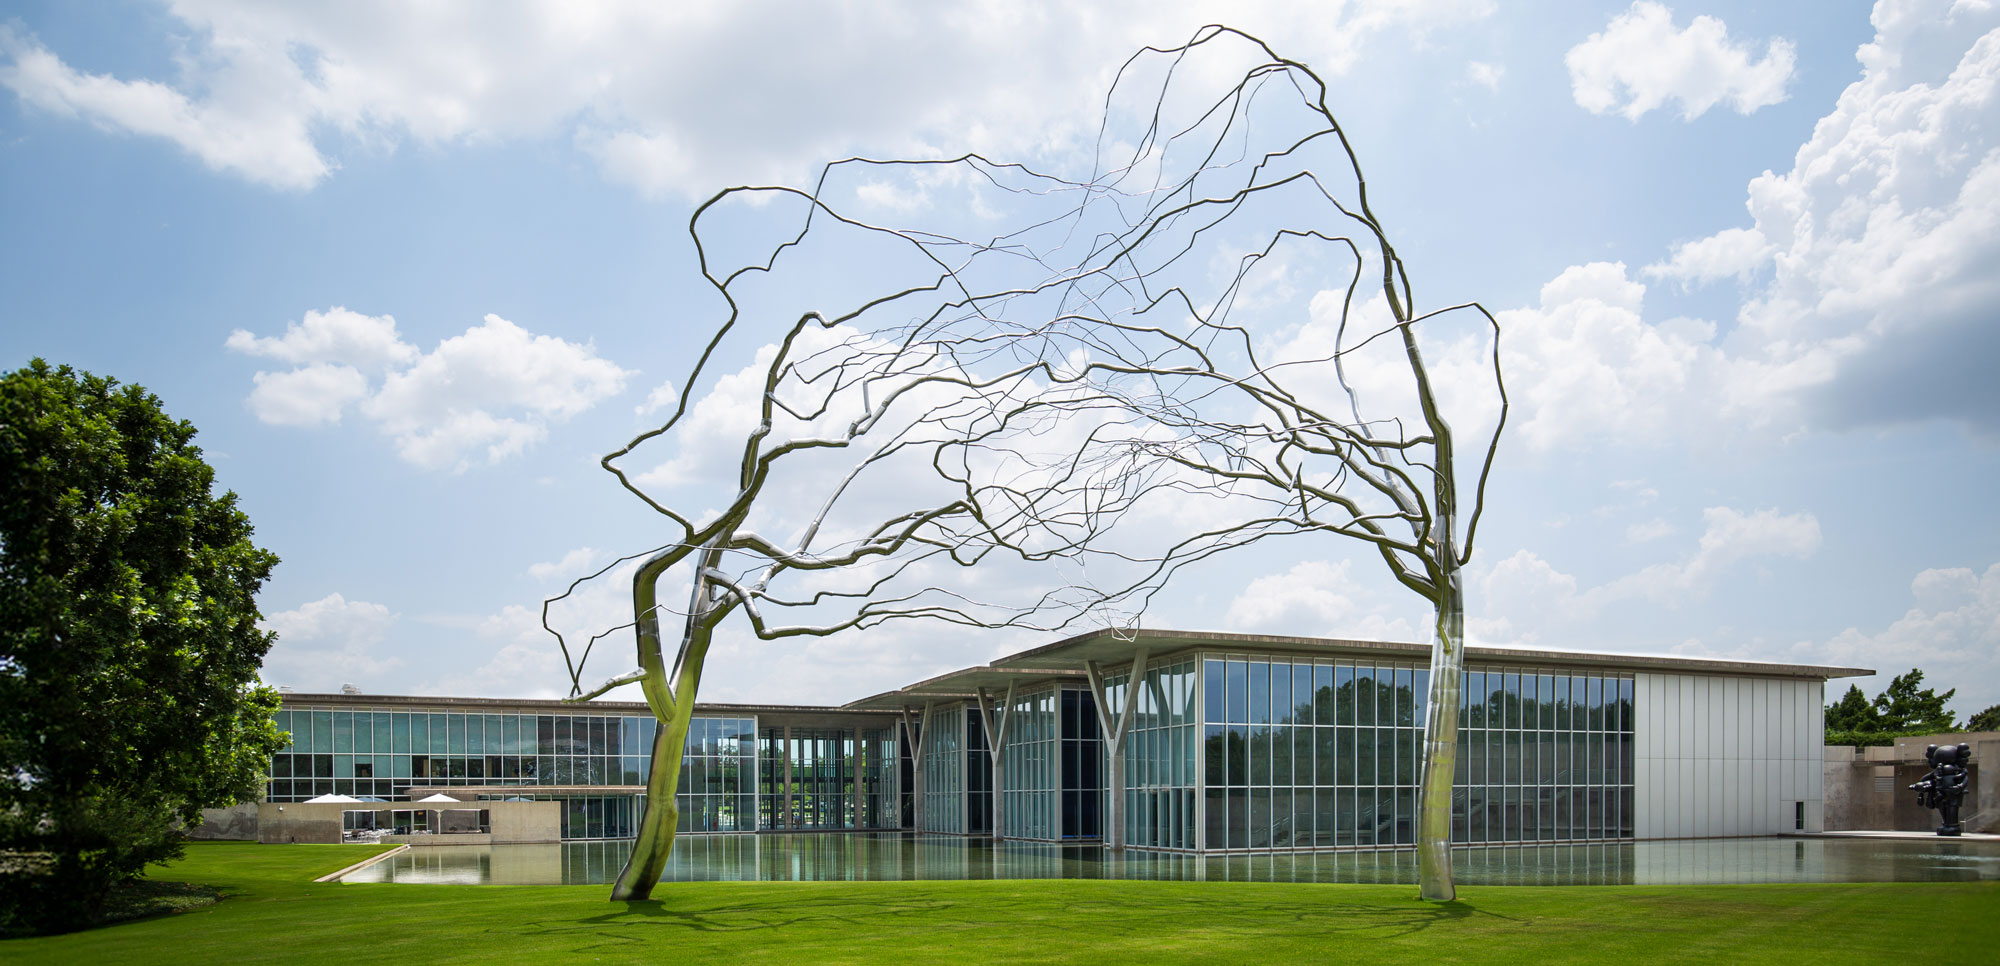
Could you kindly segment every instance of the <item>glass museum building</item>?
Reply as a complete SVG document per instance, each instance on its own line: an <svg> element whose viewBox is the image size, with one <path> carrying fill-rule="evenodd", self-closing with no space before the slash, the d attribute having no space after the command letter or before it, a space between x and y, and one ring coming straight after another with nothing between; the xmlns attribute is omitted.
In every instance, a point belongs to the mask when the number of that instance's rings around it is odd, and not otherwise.
<svg viewBox="0 0 2000 966"><path fill-rule="evenodd" d="M698 704L676 791L680 832L726 834L821 830L896 830L1199 853L1393 848L1414 845L1430 651L1426 645L1201 632L1088 633L835 707ZM1872 673L1864 669L1469 646L1460 707L1453 838L1458 843L1585 842L1817 832L1821 830L1824 682ZM266 807L333 794L369 801L402 830L425 821L420 800L442 795L463 803L552 802L561 840L631 838L643 813L655 722L642 703L286 693L277 725L292 741L272 758Z"/></svg>

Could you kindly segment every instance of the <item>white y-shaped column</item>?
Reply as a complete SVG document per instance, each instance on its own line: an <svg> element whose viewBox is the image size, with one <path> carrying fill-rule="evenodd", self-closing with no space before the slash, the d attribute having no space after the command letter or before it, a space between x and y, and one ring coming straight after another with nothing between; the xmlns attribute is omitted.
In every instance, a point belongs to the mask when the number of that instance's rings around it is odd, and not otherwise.
<svg viewBox="0 0 2000 966"><path fill-rule="evenodd" d="M924 824L924 780L926 771L922 739L928 734L933 714L933 702L925 701L921 719L913 719L912 709L906 707L901 710L901 716L912 759L912 830L919 833L925 831Z"/></svg>
<svg viewBox="0 0 2000 966"><path fill-rule="evenodd" d="M1140 684L1146 667L1147 651L1143 647L1135 653L1125 691L1125 699L1114 720L1107 701L1103 677L1096 661L1086 662L1086 671L1100 728L1101 737L1109 758L1109 812L1103 841L1113 850L1123 850L1125 846L1125 759L1123 748Z"/></svg>
<svg viewBox="0 0 2000 966"><path fill-rule="evenodd" d="M991 706L991 699L985 687L976 688L976 697L982 723L988 739L992 797L992 838L997 841L1004 837L1003 813L1004 747L1015 696L1016 682L1010 681L997 717Z"/></svg>

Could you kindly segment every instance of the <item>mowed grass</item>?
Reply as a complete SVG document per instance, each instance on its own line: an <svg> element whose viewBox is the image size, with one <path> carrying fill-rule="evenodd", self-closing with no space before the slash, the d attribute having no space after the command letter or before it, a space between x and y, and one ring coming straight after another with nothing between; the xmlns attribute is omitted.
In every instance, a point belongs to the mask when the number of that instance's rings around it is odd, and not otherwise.
<svg viewBox="0 0 2000 966"><path fill-rule="evenodd" d="M1892 963L1994 962L2000 946L2000 883L1466 888L1456 904L1421 903L1410 886L1072 881L662 884L651 903L611 903L605 886L540 887L316 884L309 880L381 851L373 846L195 844L185 860L154 870L155 877L204 883L225 894L213 907L74 934L0 942L0 961L41 963L545 963L561 962L726 963L1307 962Z"/></svg>

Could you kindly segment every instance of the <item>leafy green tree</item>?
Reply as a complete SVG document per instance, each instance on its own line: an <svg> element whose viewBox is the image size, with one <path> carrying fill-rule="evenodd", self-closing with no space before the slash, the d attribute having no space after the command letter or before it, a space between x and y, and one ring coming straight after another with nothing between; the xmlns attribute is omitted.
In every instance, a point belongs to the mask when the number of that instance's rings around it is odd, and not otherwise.
<svg viewBox="0 0 2000 966"><path fill-rule="evenodd" d="M1840 701L1827 707L1824 720L1826 731L1875 731L1881 729L1881 720L1873 704L1857 685L1851 685Z"/></svg>
<svg viewBox="0 0 2000 966"><path fill-rule="evenodd" d="M278 559L251 543L252 526L231 492L212 496L213 470L202 460L192 424L172 419L145 389L38 361L0 380L0 709L0 861L0 920L54 929L90 919L110 888L182 850L175 823L197 824L200 809L255 798L269 754L282 743L272 719L279 697L256 676L274 635L261 631L254 596Z"/></svg>
<svg viewBox="0 0 2000 966"><path fill-rule="evenodd" d="M2000 704L1996 704L1976 713L1969 718L1966 724L1966 730L1975 732L1992 731L2000 731Z"/></svg>
<svg viewBox="0 0 2000 966"><path fill-rule="evenodd" d="M1908 673L1895 677L1884 691L1874 699L1874 706L1884 730L1911 732L1940 732L1956 730L1955 716L1946 708L1946 704L1955 694L1955 688L1937 696L1932 689L1918 689L1923 680L1923 671L1914 668Z"/></svg>

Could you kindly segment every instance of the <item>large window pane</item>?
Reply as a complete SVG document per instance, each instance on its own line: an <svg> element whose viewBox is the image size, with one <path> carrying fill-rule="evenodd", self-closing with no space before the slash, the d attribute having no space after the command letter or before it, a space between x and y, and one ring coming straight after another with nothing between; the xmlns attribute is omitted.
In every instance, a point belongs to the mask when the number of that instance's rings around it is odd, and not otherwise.
<svg viewBox="0 0 2000 966"><path fill-rule="evenodd" d="M1377 774L1375 728L1356 728L1355 732L1356 750L1355 778L1356 784L1366 786L1376 784Z"/></svg>
<svg viewBox="0 0 2000 966"><path fill-rule="evenodd" d="M1314 784L1322 788L1334 786L1337 782L1335 742L1337 733L1335 728L1329 726L1312 729L1314 745Z"/></svg>
<svg viewBox="0 0 2000 966"><path fill-rule="evenodd" d="M1252 725L1270 721L1270 666L1268 662L1254 661L1247 663L1247 690L1248 720Z"/></svg>
<svg viewBox="0 0 2000 966"><path fill-rule="evenodd" d="M1271 709L1269 720L1275 723L1282 723L1290 719L1291 665L1281 661L1270 663L1270 680L1269 684Z"/></svg>
<svg viewBox="0 0 2000 966"><path fill-rule="evenodd" d="M1335 720L1337 724L1350 725L1355 724L1355 713L1358 702L1355 683L1355 670L1353 666L1344 664L1335 666Z"/></svg>
<svg viewBox="0 0 2000 966"><path fill-rule="evenodd" d="M1271 833L1271 793L1267 788L1253 788L1249 790L1248 841L1248 848L1268 848L1272 846Z"/></svg>
<svg viewBox="0 0 2000 966"><path fill-rule="evenodd" d="M1204 721L1211 724L1226 722L1225 677L1222 660L1207 660L1203 662Z"/></svg>
<svg viewBox="0 0 2000 966"><path fill-rule="evenodd" d="M1248 784L1254 786L1266 786L1270 784L1270 754L1271 736L1268 728L1255 727L1251 732L1248 749Z"/></svg>
<svg viewBox="0 0 2000 966"><path fill-rule="evenodd" d="M1310 725L1314 723L1313 691L1314 687L1312 665L1298 664L1292 666L1292 706L1291 713L1295 724Z"/></svg>
<svg viewBox="0 0 2000 966"><path fill-rule="evenodd" d="M1232 723L1248 722L1248 667L1245 661L1226 661L1227 707L1227 720Z"/></svg>
<svg viewBox="0 0 2000 966"><path fill-rule="evenodd" d="M337 753L352 753L354 749L353 716L351 712L332 712L332 750Z"/></svg>
<svg viewBox="0 0 2000 966"><path fill-rule="evenodd" d="M1334 712L1336 698L1334 686L1334 669L1330 664L1315 665L1313 674L1315 710L1314 715L1316 724L1329 726L1337 722Z"/></svg>

